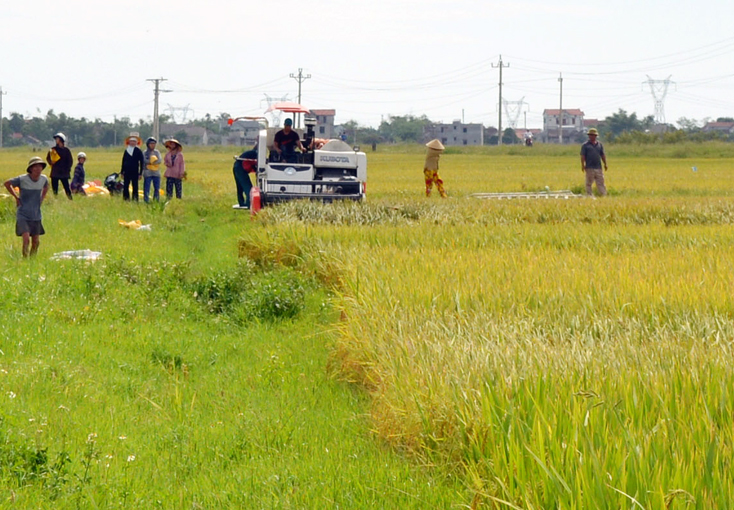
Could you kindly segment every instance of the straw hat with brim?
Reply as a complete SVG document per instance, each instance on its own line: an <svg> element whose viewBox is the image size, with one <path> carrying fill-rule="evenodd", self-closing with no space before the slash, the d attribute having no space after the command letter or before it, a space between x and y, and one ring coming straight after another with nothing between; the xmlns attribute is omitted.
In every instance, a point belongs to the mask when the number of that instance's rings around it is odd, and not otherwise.
<svg viewBox="0 0 734 510"><path fill-rule="evenodd" d="M125 145L129 145L128 144L131 139L136 139L137 141L137 145L140 146L142 145L142 139L137 132L132 132L125 140Z"/></svg>
<svg viewBox="0 0 734 510"><path fill-rule="evenodd" d="M445 148L444 146L438 139L434 139L427 143L426 146L427 147L431 149L442 151L446 149Z"/></svg>
<svg viewBox="0 0 734 510"><path fill-rule="evenodd" d="M42 158L38 157L34 157L29 160L27 167L27 172L29 171L31 167L37 164L41 164L43 169L47 166L46 162L44 162Z"/></svg>
<svg viewBox="0 0 734 510"><path fill-rule="evenodd" d="M587 133L587 135L597 135L599 134L597 129L595 128L590 128Z"/></svg>
<svg viewBox="0 0 734 510"><path fill-rule="evenodd" d="M164 142L164 146L167 148L172 148L171 145L175 145L174 144L180 148L182 148L182 144L178 141L175 139L170 139Z"/></svg>

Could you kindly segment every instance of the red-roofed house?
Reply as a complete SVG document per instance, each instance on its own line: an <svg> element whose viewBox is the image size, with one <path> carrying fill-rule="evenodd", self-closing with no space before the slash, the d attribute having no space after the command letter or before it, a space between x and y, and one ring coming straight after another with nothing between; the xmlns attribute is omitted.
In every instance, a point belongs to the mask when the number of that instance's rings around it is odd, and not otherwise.
<svg viewBox="0 0 734 510"><path fill-rule="evenodd" d="M725 134L734 134L734 122L708 122L703 126L702 131L705 132L719 132Z"/></svg>
<svg viewBox="0 0 734 510"><path fill-rule="evenodd" d="M316 117L317 123L315 129L316 135L318 138L335 139L334 125L335 113L335 109L320 109L318 110L311 110L311 114Z"/></svg>
<svg viewBox="0 0 734 510"><path fill-rule="evenodd" d="M563 112L559 109L546 109L543 113L543 138L545 142L552 143L558 143L560 133L558 128L562 129L564 143L571 142L576 134L580 132L584 132L584 113L579 109L563 109Z"/></svg>

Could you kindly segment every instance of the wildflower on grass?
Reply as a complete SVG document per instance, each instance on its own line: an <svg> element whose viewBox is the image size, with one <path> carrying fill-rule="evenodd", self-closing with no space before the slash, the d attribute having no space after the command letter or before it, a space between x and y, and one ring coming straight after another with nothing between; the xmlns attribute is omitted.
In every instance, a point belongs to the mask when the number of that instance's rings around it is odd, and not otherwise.
<svg viewBox="0 0 734 510"><path fill-rule="evenodd" d="M92 444L96 442L97 434L95 433L89 433L87 439L87 444Z"/></svg>
<svg viewBox="0 0 734 510"><path fill-rule="evenodd" d="M8 393L8 397L11 399L15 399L17 395L12 391L9 391Z"/></svg>
<svg viewBox="0 0 734 510"><path fill-rule="evenodd" d="M127 458L127 462L131 462L135 461L136 458L135 455L129 455Z"/></svg>
<svg viewBox="0 0 734 510"><path fill-rule="evenodd" d="M122 435L117 438L120 440L126 440L127 438L127 436Z"/></svg>

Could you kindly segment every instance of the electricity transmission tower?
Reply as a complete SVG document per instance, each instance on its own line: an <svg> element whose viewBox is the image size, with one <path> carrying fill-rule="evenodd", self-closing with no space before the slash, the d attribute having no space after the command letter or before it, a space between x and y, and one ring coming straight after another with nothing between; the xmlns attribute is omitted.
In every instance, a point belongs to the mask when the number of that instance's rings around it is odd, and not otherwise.
<svg viewBox="0 0 734 510"><path fill-rule="evenodd" d="M520 116L523 111L523 106L529 104L524 101L524 96L518 101L510 101L504 100L503 102L504 108L509 126L513 130L517 128L517 124Z"/></svg>
<svg viewBox="0 0 734 510"><path fill-rule="evenodd" d="M646 83L649 87L655 103L655 111L654 115L656 124L666 124L664 109L664 102L667 95L670 84L676 84L670 80L671 75L664 80L654 80L647 74L648 81L643 82L643 88Z"/></svg>
<svg viewBox="0 0 734 510"><path fill-rule="evenodd" d="M269 112L265 112L269 115L269 125L276 127L280 126L280 121L282 113L280 110L273 110ZM280 98L276 98L272 97L265 93L265 100L268 105L268 109L274 104L278 102L283 102L288 100L288 94L285 95Z"/></svg>
<svg viewBox="0 0 734 510"><path fill-rule="evenodd" d="M168 111L170 116L173 123L180 124L185 124L190 112L193 119L194 114L194 110L190 108L190 104L183 107L175 107L168 103ZM179 117L177 112L180 112L180 117Z"/></svg>

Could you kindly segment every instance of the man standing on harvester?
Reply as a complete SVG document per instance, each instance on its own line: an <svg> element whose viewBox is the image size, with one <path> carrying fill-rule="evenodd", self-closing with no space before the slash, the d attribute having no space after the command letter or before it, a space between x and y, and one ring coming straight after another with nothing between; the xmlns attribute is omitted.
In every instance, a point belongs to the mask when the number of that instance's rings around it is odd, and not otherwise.
<svg viewBox="0 0 734 510"><path fill-rule="evenodd" d="M598 132L596 128L592 128L587 131L588 141L583 144L581 148L580 154L582 170L586 176L586 194L592 197L592 186L595 181L599 194L603 196L607 194L604 179L604 174L602 170L602 161L604 166L604 171L608 170L605 152L602 143L597 140Z"/></svg>

